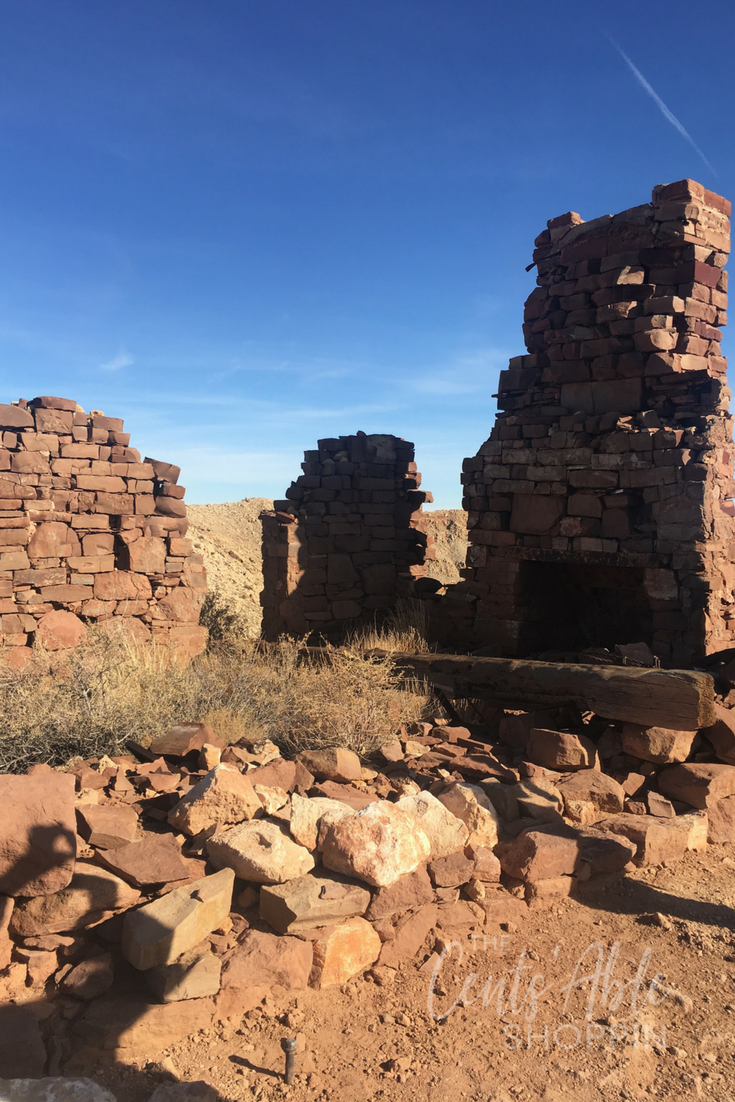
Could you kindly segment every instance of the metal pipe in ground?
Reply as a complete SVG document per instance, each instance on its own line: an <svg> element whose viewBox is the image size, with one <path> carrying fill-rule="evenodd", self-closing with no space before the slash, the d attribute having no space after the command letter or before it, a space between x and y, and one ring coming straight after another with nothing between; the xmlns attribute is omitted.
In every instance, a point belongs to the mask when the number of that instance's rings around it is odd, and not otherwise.
<svg viewBox="0 0 735 1102"><path fill-rule="evenodd" d="M286 1057L285 1070L285 1081L286 1085L292 1085L295 1073L295 1060L297 1044L297 1038L282 1038L281 1045Z"/></svg>

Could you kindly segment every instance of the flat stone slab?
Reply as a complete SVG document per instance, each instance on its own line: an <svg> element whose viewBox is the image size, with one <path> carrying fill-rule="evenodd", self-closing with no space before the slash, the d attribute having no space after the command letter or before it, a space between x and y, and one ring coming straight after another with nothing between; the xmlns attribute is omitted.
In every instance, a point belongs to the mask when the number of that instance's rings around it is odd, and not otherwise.
<svg viewBox="0 0 735 1102"><path fill-rule="evenodd" d="M135 967L143 971L158 965L169 964L200 942L223 922L230 910L234 883L234 873L228 868L201 879L194 884L178 888L142 907L126 914L123 924L122 947L123 955Z"/></svg>
<svg viewBox="0 0 735 1102"><path fill-rule="evenodd" d="M151 834L142 839L114 849L98 853L97 859L113 872L136 887L142 888L148 885L169 883L190 878L190 870L182 856L180 845L172 835L161 835Z"/></svg>
<svg viewBox="0 0 735 1102"><path fill-rule="evenodd" d="M371 894L367 889L334 876L322 873L306 875L279 885L264 885L260 892L260 917L282 935L329 925L364 914L371 902Z"/></svg>

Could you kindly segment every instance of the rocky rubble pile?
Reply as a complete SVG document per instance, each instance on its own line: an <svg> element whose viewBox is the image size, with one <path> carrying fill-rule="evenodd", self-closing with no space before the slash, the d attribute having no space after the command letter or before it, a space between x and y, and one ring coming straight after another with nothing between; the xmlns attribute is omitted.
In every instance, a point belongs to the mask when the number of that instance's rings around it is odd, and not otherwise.
<svg viewBox="0 0 735 1102"><path fill-rule="evenodd" d="M609 723L592 714L499 712L494 725L469 729L438 720L402 728L367 768L352 751L340 748L306 751L286 761L272 742L246 739L227 747L202 723L181 724L146 750L132 743L130 755L73 762L64 771L33 765L26 776L0 775L0 1000L0 1077L57 1075L73 1053L147 1054L225 1018L239 1021L308 987L329 988L362 973L378 985L388 983L401 962L411 959L430 971L445 940L471 929L491 931L584 889L585 882L679 859L688 851L735 839L735 716L720 705L716 724L700 733Z"/></svg>

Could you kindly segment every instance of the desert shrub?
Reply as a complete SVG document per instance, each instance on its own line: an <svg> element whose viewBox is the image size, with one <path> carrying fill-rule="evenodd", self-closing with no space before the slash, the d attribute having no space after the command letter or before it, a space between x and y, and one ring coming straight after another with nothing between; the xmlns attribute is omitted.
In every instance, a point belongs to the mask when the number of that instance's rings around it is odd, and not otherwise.
<svg viewBox="0 0 735 1102"><path fill-rule="evenodd" d="M344 744L364 756L396 730L400 723L422 717L426 698L415 693L387 657L362 657L358 651L326 648L316 656L306 651L296 639L265 646L236 636L211 649L184 668L170 663L166 651L93 631L85 643L61 656L38 650L23 672L0 672L0 771L20 772L33 763L63 764L71 757L121 753L130 738L145 745L179 722L203 718L226 743L243 738L272 738L286 754L310 747Z"/></svg>
<svg viewBox="0 0 735 1102"><path fill-rule="evenodd" d="M225 643L231 643L244 638L248 635L247 625L245 619L228 605L219 590L214 589L206 594L200 613L199 623L208 629L210 650L213 645Z"/></svg>

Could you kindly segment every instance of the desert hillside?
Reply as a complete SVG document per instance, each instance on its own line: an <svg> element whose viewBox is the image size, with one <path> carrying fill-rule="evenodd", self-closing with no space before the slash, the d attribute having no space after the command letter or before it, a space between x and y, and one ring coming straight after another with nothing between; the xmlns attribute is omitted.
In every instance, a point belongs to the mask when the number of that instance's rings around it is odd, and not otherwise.
<svg viewBox="0 0 735 1102"><path fill-rule="evenodd" d="M187 511L190 522L189 535L197 552L203 554L210 587L220 591L228 604L244 617L253 635L259 631L260 623L259 595L262 587L260 512L272 508L273 501L263 498L246 498L238 502L202 505L188 504ZM429 575L445 583L459 581L459 567L463 564L467 545L464 511L459 509L427 511L429 530L435 541L436 561L430 565Z"/></svg>

